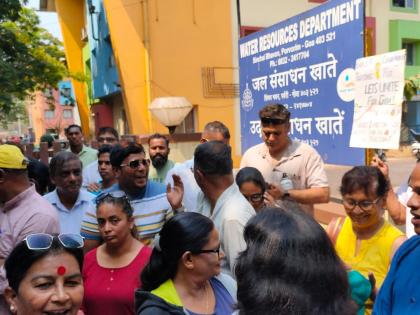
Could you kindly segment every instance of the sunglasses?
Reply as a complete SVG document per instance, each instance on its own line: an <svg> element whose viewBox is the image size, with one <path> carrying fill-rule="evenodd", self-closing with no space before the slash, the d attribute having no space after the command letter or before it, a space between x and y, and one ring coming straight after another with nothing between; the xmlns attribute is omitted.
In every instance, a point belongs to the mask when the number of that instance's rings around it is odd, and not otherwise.
<svg viewBox="0 0 420 315"><path fill-rule="evenodd" d="M130 161L130 162L126 164L122 164L120 165L121 167L126 166L130 167L132 169L138 169L140 165L147 167L148 166L150 162L149 159L144 159L142 160L136 160Z"/></svg>
<svg viewBox="0 0 420 315"><path fill-rule="evenodd" d="M220 258L220 244L217 249L212 249L204 250L204 249L202 250L192 251L193 254L197 255L205 253L216 253Z"/></svg>
<svg viewBox="0 0 420 315"><path fill-rule="evenodd" d="M261 123L264 125L278 125L286 123L287 121L286 119L274 118L266 117L268 118L261 118Z"/></svg>
<svg viewBox="0 0 420 315"><path fill-rule="evenodd" d="M58 236L54 236L49 234L41 233L34 233L36 234L31 234L27 236L24 240L29 250L45 250L50 248L52 244L55 237L57 237L61 244L66 248L74 248L72 249L81 248L84 246L84 241L82 236L77 234L59 234Z"/></svg>
<svg viewBox="0 0 420 315"><path fill-rule="evenodd" d="M108 199L117 200L128 200L128 198L126 194L122 191L119 190L111 192L107 193L104 193L100 195L96 198L96 204L98 204Z"/></svg>

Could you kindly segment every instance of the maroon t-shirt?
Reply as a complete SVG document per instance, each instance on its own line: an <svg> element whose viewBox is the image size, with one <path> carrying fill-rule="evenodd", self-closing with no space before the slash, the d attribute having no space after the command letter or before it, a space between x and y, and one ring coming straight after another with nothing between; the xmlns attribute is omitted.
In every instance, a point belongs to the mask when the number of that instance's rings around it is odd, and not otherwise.
<svg viewBox="0 0 420 315"><path fill-rule="evenodd" d="M97 251L96 247L85 255L83 270L84 289L85 289L83 304L83 309L85 314L92 315L117 314L122 315L127 314L135 314L134 309L134 293L136 289L140 287L140 281L139 277L142 270L149 260L151 253L151 248L144 246L130 264L121 268L107 268L101 267L98 263L96 255Z"/></svg>

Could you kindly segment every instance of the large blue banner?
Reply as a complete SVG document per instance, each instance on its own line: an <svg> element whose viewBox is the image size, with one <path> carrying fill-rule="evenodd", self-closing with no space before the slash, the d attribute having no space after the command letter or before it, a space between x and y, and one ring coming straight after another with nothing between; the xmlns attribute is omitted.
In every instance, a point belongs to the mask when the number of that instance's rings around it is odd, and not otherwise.
<svg viewBox="0 0 420 315"><path fill-rule="evenodd" d="M354 84L355 76L354 69L356 59L363 57L363 48L364 4L363 0L332 0L311 10L241 39L240 38L239 47L241 126L242 148L243 152L250 147L261 142L261 129L258 112L266 104L280 103L288 107L292 114L291 121L290 137L311 145L319 152L326 163L346 165L359 165L364 164L365 151L363 149L349 148L349 141L352 125L354 105Z"/></svg>

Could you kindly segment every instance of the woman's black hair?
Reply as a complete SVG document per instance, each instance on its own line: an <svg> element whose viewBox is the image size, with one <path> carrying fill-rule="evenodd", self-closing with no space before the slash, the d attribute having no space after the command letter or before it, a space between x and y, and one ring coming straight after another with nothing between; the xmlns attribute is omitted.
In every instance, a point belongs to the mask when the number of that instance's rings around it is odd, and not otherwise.
<svg viewBox="0 0 420 315"><path fill-rule="evenodd" d="M268 208L263 210L250 220L246 226L244 236L247 246L246 250L240 253L235 270L238 287L238 304L240 315L260 314L271 315L294 314L316 315L355 314L357 310L351 299L347 276L344 266L338 257L329 238L321 226L311 217L302 211L297 210L289 211L278 208Z"/></svg>
<svg viewBox="0 0 420 315"><path fill-rule="evenodd" d="M175 277L177 270L179 260L186 251L192 252L201 250L208 243L211 231L214 229L214 224L210 219L198 213L190 212L184 212L176 215L166 222L159 233L159 244L153 250L149 262L143 270L140 276L143 290L147 291L151 291L157 288L167 280Z"/></svg>
<svg viewBox="0 0 420 315"><path fill-rule="evenodd" d="M385 197L385 196L389 190L389 184L385 177L382 173L377 167L367 166L356 166L344 174L341 184L340 191L342 195L350 194L356 191L360 190L364 192L366 196L368 196L373 193L378 197Z"/></svg>
<svg viewBox="0 0 420 315"><path fill-rule="evenodd" d="M123 212L127 215L128 220L132 218L133 216L134 211L132 206L131 205L129 200L126 196L122 197L114 197L110 195L105 195L105 197L101 198L100 197L97 199L96 206L96 210L98 210L100 205L104 204L105 203L114 205L121 208ZM137 239L138 237L137 229L136 225L134 225L131 231L131 235L135 238Z"/></svg>
<svg viewBox="0 0 420 315"><path fill-rule="evenodd" d="M49 167L47 166L43 163L33 158L28 158L29 162L28 167L27 165L28 175L29 179L34 182L36 190L40 195L44 195L47 191L50 185L51 185Z"/></svg>
<svg viewBox="0 0 420 315"><path fill-rule="evenodd" d="M80 248L67 248L63 246L56 236L54 238L50 248L43 250L32 250L28 248L25 241L20 242L12 251L6 259L5 264L6 276L10 287L17 293L21 282L25 277L29 268L36 262L49 255L57 255L61 253L67 253L74 257L78 263L81 272L83 265L83 250Z"/></svg>
<svg viewBox="0 0 420 315"><path fill-rule="evenodd" d="M266 183L260 171L257 169L253 167L244 167L237 173L236 178L236 184L237 184L239 188L245 183L248 182L252 182L256 185L262 189L262 193L264 193L266 189Z"/></svg>

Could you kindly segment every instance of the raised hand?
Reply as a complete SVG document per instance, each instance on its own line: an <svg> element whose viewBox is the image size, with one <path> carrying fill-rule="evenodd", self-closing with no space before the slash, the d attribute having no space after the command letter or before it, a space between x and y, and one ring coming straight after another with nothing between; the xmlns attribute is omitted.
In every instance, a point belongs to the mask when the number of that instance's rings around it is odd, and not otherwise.
<svg viewBox="0 0 420 315"><path fill-rule="evenodd" d="M184 186L180 176L179 176L175 174L172 175L173 181L173 188L169 182L166 188L166 192L168 201L170 204L173 210L176 210L182 207L182 202L184 191Z"/></svg>

